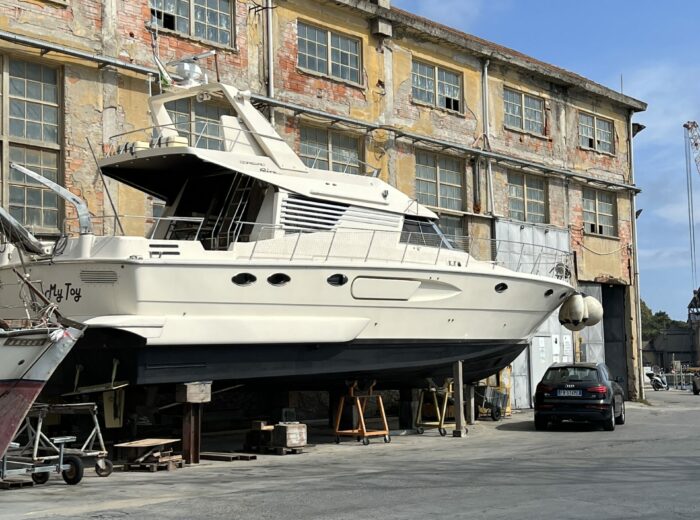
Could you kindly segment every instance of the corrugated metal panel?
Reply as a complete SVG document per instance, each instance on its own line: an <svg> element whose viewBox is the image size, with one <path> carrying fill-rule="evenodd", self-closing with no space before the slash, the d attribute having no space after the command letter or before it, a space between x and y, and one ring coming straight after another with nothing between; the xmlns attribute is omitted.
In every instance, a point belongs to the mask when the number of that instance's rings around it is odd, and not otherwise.
<svg viewBox="0 0 700 520"><path fill-rule="evenodd" d="M552 276L552 258L542 258L543 254L548 256L553 252L548 249L570 252L570 238L568 229L562 229L505 220L496 220L495 236L498 248L497 259L510 268L515 270L548 276Z"/></svg>
<svg viewBox="0 0 700 520"><path fill-rule="evenodd" d="M583 340L582 347L582 354L585 358L584 361L591 362L605 362L604 324L602 319L598 324L584 328L580 333ZM598 301L603 302L602 293L602 286L599 284L585 283L581 282L579 285L579 290L591 296L595 297Z"/></svg>
<svg viewBox="0 0 700 520"><path fill-rule="evenodd" d="M514 407L532 407L531 398L535 388L547 369L552 363L573 361L573 334L558 323L558 308L537 330L530 345L526 351L524 360L518 358L514 364L513 393ZM499 241L506 241L499 244L499 259L505 261L509 265L520 265L522 271L551 276L551 273L541 271L546 264L538 264L537 255L541 253L543 246L570 253L570 235L568 230L505 220L496 220L495 238ZM529 378L522 377L523 362L529 362ZM552 267L546 265L546 270ZM527 244L523 247L519 244Z"/></svg>

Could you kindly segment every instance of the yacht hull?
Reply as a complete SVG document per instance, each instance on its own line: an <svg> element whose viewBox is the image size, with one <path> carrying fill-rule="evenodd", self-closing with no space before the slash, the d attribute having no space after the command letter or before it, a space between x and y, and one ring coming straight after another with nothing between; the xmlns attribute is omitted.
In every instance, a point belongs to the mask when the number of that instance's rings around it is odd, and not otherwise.
<svg viewBox="0 0 700 520"><path fill-rule="evenodd" d="M307 386L324 386L330 380L377 378L383 385L418 380L437 375L450 375L453 361L463 360L464 381L475 381L490 375L510 364L522 351L527 344L522 342L504 343L474 342L454 343L427 343L407 340L403 342L354 342L349 344L225 345L168 348L158 347L139 350L136 359L136 381L140 384L170 383L197 380L286 380Z"/></svg>
<svg viewBox="0 0 700 520"><path fill-rule="evenodd" d="M83 332L73 328L64 329L52 328L53 329L19 330L0 333L0 456L4 454L17 431L22 421L51 376L70 351Z"/></svg>

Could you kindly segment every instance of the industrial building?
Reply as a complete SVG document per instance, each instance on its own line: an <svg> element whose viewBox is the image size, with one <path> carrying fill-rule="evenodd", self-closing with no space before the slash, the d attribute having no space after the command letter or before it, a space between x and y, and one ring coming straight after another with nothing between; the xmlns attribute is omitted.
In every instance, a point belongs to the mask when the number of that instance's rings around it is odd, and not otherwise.
<svg viewBox="0 0 700 520"><path fill-rule="evenodd" d="M538 245L572 252L572 268L560 274L577 282L581 290L603 301L605 320L581 334L565 331L553 315L542 327L513 366L513 399L515 407L529 407L534 387L548 365L556 361L606 361L614 376L623 377L629 398L638 398L642 390L639 297L634 198L633 137L643 127L633 122L633 114L646 110L643 102L523 54L392 7L389 0L265 0L261 5L251 0L37 0L29 2L1 0L0 43L2 74L2 205L37 235L48 239L76 229L75 215L49 191L9 173L11 160L61 182L86 200L103 233L115 233L114 211L121 215L126 233L142 234L160 211L159 202L97 175L93 154L101 154L114 135L149 126L145 105L147 96L161 87L153 53L166 63L215 49L217 55L197 61L210 77L252 92L254 101L265 109L279 130L309 166L362 175L377 175L440 214L442 228L451 234L486 240L525 242L533 247L510 252L535 265ZM192 120L192 131L215 147L220 140L214 124L222 114L215 104L203 102L169 107L183 122Z"/></svg>

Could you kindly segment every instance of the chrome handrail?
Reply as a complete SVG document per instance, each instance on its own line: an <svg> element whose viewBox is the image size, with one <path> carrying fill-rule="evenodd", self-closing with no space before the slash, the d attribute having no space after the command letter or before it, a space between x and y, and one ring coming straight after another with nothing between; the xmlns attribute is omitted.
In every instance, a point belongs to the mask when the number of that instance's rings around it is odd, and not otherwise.
<svg viewBox="0 0 700 520"><path fill-rule="evenodd" d="M467 267L472 260L509 268L514 271L540 275L562 279L570 278L572 271L572 253L551 247L514 241L466 236L453 236L447 237L419 232L344 227L312 230L278 224L268 224L256 222L236 221L238 233L221 241L219 249L229 251L236 255L250 260L261 259L273 259L293 261L301 259L324 262L340 258L362 262L379 261L390 261L437 265L441 263ZM220 236L206 236L203 228L205 219L198 217L144 217L118 216L124 222L138 218L153 227L143 234L152 240L201 241L205 247L211 247ZM115 219L114 216L92 217L95 221ZM196 224L188 228L178 229L177 224ZM177 235L178 230L187 236L181 239L170 238ZM161 226L163 222L168 222L168 230ZM250 230L242 233L245 226L250 226Z"/></svg>

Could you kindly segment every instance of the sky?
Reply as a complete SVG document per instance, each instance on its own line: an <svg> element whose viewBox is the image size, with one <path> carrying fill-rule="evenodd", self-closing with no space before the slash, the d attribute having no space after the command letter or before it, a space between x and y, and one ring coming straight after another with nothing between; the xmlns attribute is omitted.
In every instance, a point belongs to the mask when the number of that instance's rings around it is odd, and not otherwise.
<svg viewBox="0 0 700 520"><path fill-rule="evenodd" d="M638 220L638 239L641 293L642 299L655 311L664 310L674 319L685 320L693 288L689 241L684 134L682 125L689 120L700 121L700 43L695 43L700 17L700 2L676 0L661 3L657 0L468 0L392 0L392 5L521 52L543 61L574 72L615 90L622 88L625 94L648 103L648 111L637 114L633 120L648 127L634 139L635 182L643 190L637 199L637 209L643 210ZM694 170L694 188L696 231L700 237L700 175Z"/></svg>

